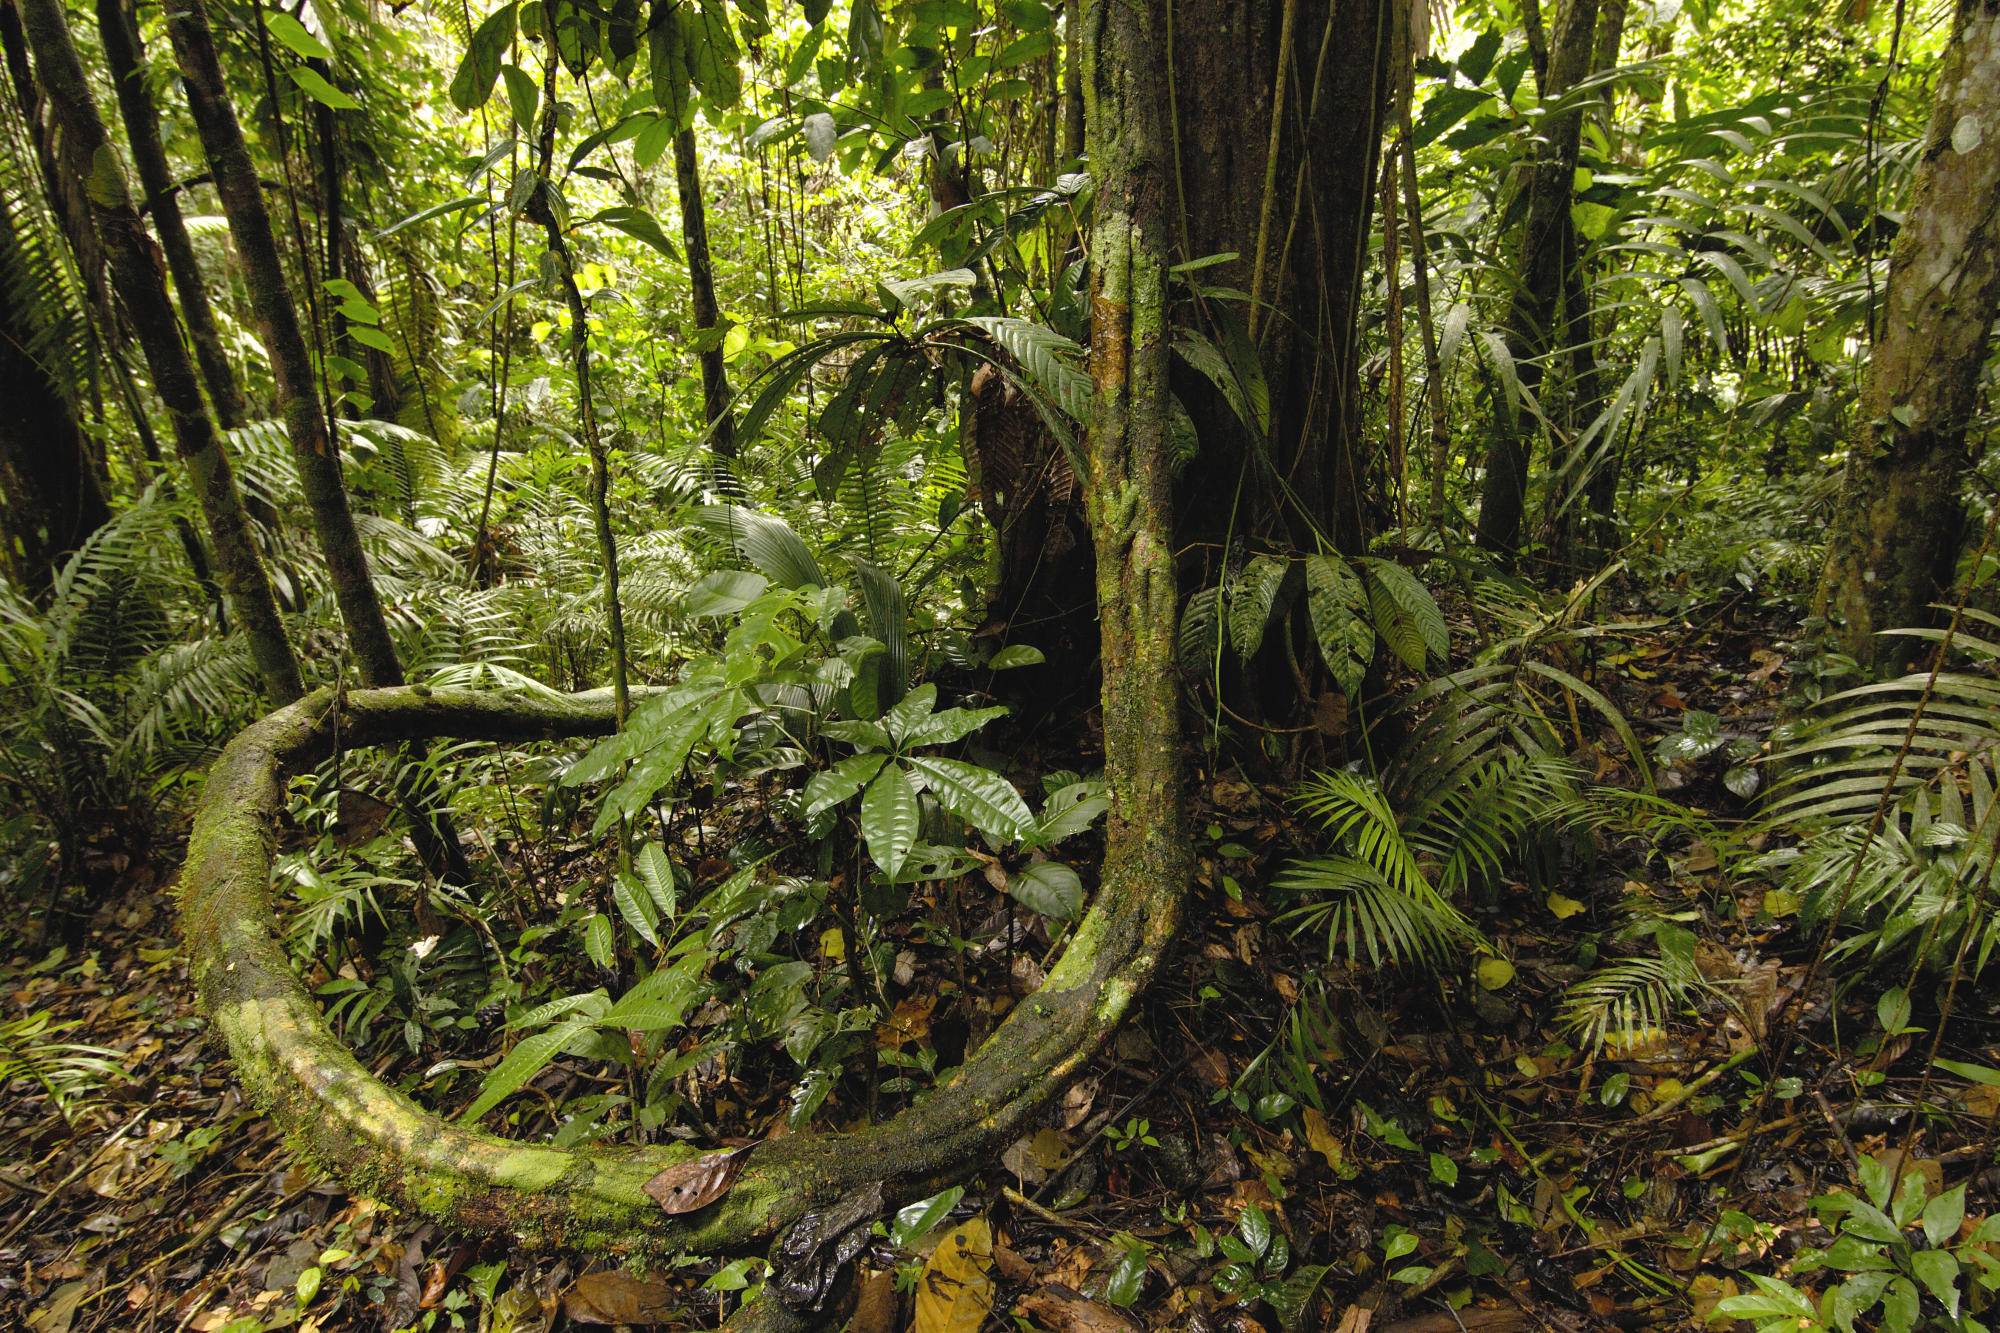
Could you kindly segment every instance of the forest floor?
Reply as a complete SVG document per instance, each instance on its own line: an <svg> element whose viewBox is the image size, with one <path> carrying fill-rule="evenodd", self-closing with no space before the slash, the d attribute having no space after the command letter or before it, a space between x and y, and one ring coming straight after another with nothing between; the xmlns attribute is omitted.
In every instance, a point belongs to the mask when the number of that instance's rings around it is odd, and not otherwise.
<svg viewBox="0 0 2000 1333"><path fill-rule="evenodd" d="M1893 1160L1923 1123L1908 1170L1970 1187L1969 1212L1993 1212L2000 1181L1993 1159L2000 1090L1975 1085L1927 1117L1910 1109L1942 1095L1925 1075L1928 1035L1873 1041L1873 1004L1838 997L1822 974L1804 993L1815 945L1762 884L1725 883L1703 845L1601 855L1564 866L1560 893L1517 886L1477 911L1510 966L1418 982L1334 966L1285 931L1255 889L1299 842L1283 792L1225 773L1204 778L1199 815L1203 893L1188 940L1113 1048L1030 1135L965 1183L991 1224L991 1253L956 1260L975 1307L918 1318L919 1333L1019 1326L1050 1330L1338 1328L1344 1333L1446 1333L1689 1325L1821 1232L1808 1201L1856 1181L1860 1153ZM107 1048L125 1073L70 1124L19 1080L0 1099L0 1326L63 1333L91 1330L476 1329L498 1333L583 1326L712 1327L735 1297L704 1268L635 1276L598 1259L518 1253L499 1242L460 1239L346 1193L294 1162L267 1122L243 1105L226 1064L195 1013L167 897L142 867L127 898L100 914L85 949L13 956L0 965L0 1013L44 1010L71 1026L60 1038ZM1579 926L1615 927L1619 902L1641 893L1698 932L1701 970L1721 997L1644 1048L1581 1053L1558 1024L1557 996L1583 970ZM1649 738L1671 731L1687 701L1764 726L1784 684L1766 636L1714 626L1696 644L1667 632L1629 645L1599 672ZM864 1258L856 1330L910 1328L917 1263L884 1245ZM1961 1001L1946 1050L1987 1065L2000 1063L2000 994L1985 989ZM929 1011L914 1001L884 1026L881 1044L921 1040ZM1796 1052L1780 1069L1768 1054L1776 1025L1795 1024ZM1696 767L1680 797L1708 785L1726 803L1716 774ZM1022 991L1040 979L1024 954L1011 967ZM1295 1097L1279 1065L1309 1072Z"/></svg>

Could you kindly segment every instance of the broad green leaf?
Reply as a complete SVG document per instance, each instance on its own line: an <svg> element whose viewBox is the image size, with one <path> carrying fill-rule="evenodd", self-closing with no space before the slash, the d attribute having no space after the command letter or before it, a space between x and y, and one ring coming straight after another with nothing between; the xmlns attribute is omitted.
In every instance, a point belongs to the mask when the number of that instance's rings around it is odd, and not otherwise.
<svg viewBox="0 0 2000 1333"><path fill-rule="evenodd" d="M999 649L986 664L989 670L1004 670L1040 664L1046 660L1042 650L1030 644L1015 644Z"/></svg>
<svg viewBox="0 0 2000 1333"><path fill-rule="evenodd" d="M539 103L540 89L531 76L524 70L513 64L504 64L500 71L508 98L510 117L516 128L524 134L531 134L535 127L535 116Z"/></svg>
<svg viewBox="0 0 2000 1333"><path fill-rule="evenodd" d="M599 968L609 971L614 967L616 959L614 935L610 919L602 913L592 913L580 923L580 932L585 953Z"/></svg>
<svg viewBox="0 0 2000 1333"><path fill-rule="evenodd" d="M694 952L667 968L657 969L637 983L606 1011L601 1021L603 1026L645 1032L667 1031L680 1027L688 1007L702 988L702 973L707 961L701 952Z"/></svg>
<svg viewBox="0 0 2000 1333"><path fill-rule="evenodd" d="M890 1242L895 1248L909 1250L926 1237L946 1218L965 1193L964 1186L954 1186L939 1193L904 1207L895 1214L890 1231Z"/></svg>
<svg viewBox="0 0 2000 1333"><path fill-rule="evenodd" d="M1032 814L1018 791L1004 777L990 770L965 762L915 755L907 761L913 775L923 781L944 807L1002 844L1018 841L1032 825Z"/></svg>
<svg viewBox="0 0 2000 1333"><path fill-rule="evenodd" d="M948 745L982 728L990 722L1009 711L1004 705L976 709L952 708L922 719L909 729L902 742L906 747Z"/></svg>
<svg viewBox="0 0 2000 1333"><path fill-rule="evenodd" d="M634 876L621 872L614 876L612 890L613 901L620 914L638 935L656 949L659 945L659 939L655 929L656 910L646 889Z"/></svg>
<svg viewBox="0 0 2000 1333"><path fill-rule="evenodd" d="M1922 1212L1922 1227L1932 1247L1942 1246L1956 1238L1964 1219L1966 1208L1966 1186L1962 1183L1929 1201Z"/></svg>
<svg viewBox="0 0 2000 1333"><path fill-rule="evenodd" d="M664 849L658 843L649 843L634 855L633 862L638 879L652 901L656 914L655 919L671 922L676 917L678 885L675 871Z"/></svg>
<svg viewBox="0 0 2000 1333"><path fill-rule="evenodd" d="M316 70L306 66L294 66L288 71L290 76L299 87L314 99L335 110L349 110L358 109L360 104L350 96L336 87Z"/></svg>
<svg viewBox="0 0 2000 1333"><path fill-rule="evenodd" d="M1228 619L1232 643L1240 657L1247 662L1256 654L1261 645L1275 609L1278 595L1288 569L1288 562L1280 557L1259 554L1231 581L1228 598Z"/></svg>
<svg viewBox="0 0 2000 1333"><path fill-rule="evenodd" d="M498 77L505 56L514 39L517 5L509 2L486 18L475 31L450 85L449 94L454 105L461 111L472 111L486 102Z"/></svg>
<svg viewBox="0 0 2000 1333"><path fill-rule="evenodd" d="M1945 1307L1948 1315L1953 1318L1957 1317L1961 1296L1959 1288L1960 1266L1957 1256L1949 1251L1932 1249L1915 1251L1910 1257L1911 1270L1927 1291Z"/></svg>
<svg viewBox="0 0 2000 1333"><path fill-rule="evenodd" d="M602 222L642 242L669 260L679 262L680 253L651 213L637 206L620 205L602 209L591 218L590 222Z"/></svg>
<svg viewBox="0 0 2000 1333"><path fill-rule="evenodd" d="M596 1025L597 1019L588 1015L576 1015L556 1026L533 1034L522 1040L486 1077L479 1095L459 1118L466 1124L476 1123L483 1115L534 1077L573 1040Z"/></svg>
<svg viewBox="0 0 2000 1333"><path fill-rule="evenodd" d="M702 578L691 588L683 605L684 614L696 618L714 617L732 614L745 608L764 592L769 582L761 575L745 571L717 571Z"/></svg>
<svg viewBox="0 0 2000 1333"><path fill-rule="evenodd" d="M883 753L853 755L815 774L808 781L802 794L804 818L810 819L822 811L845 802L857 793L875 777L887 758Z"/></svg>
<svg viewBox="0 0 2000 1333"><path fill-rule="evenodd" d="M1366 617L1367 595L1361 580L1347 563L1335 555L1317 554L1304 558L1308 614L1324 663L1342 693L1350 699L1357 697L1374 651L1375 630Z"/></svg>
<svg viewBox="0 0 2000 1333"><path fill-rule="evenodd" d="M1081 879L1075 870L1060 861L1040 861L1009 877L1007 887L1009 894L1034 911L1058 920L1074 920L1081 912L1084 897Z"/></svg>
<svg viewBox="0 0 2000 1333"><path fill-rule="evenodd" d="M898 764L890 763L884 766L864 792L860 810L860 825L872 858L885 875L894 881L915 842L920 822L920 810L916 792L904 770Z"/></svg>
<svg viewBox="0 0 2000 1333"><path fill-rule="evenodd" d="M264 16L265 23L272 36L295 54L306 59L330 60L334 58L334 51L311 32L295 17L280 10L265 10Z"/></svg>

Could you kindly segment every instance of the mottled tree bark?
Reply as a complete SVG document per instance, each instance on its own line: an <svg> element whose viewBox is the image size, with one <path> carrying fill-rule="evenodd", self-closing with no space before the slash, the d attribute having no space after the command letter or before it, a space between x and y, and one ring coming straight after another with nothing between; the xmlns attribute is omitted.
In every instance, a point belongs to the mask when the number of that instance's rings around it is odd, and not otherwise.
<svg viewBox="0 0 2000 1333"><path fill-rule="evenodd" d="M203 0L167 0L167 22L192 112L227 218L271 365L281 409L328 574L364 682L378 687L402 683L402 673L349 504L338 453L319 398L312 359L287 280L257 173L227 92Z"/></svg>
<svg viewBox="0 0 2000 1333"><path fill-rule="evenodd" d="M248 639L268 697L277 702L293 701L303 692L299 670L280 620L269 579L250 537L240 496L203 397L199 378L181 338L155 251L132 201L118 154L110 141L66 25L61 0L24 0L21 11L42 84L61 126L65 168L87 184L94 229L173 428L177 449L192 478L209 527L216 567L232 607Z"/></svg>
<svg viewBox="0 0 2000 1333"><path fill-rule="evenodd" d="M1583 109L1573 108L1546 117L1523 183L1528 205L1522 231L1517 287L1505 318L1505 335L1524 394L1537 394L1556 335L1566 267L1571 253L1571 207ZM1476 538L1480 546L1508 564L1519 556L1529 478L1529 463L1537 422L1526 410L1508 414L1498 423L1488 452ZM1565 0L1550 38L1542 101L1553 104L1588 73L1593 54L1598 0Z"/></svg>
<svg viewBox="0 0 2000 1333"><path fill-rule="evenodd" d="M96 0L96 14L107 63L133 159L178 301L181 315L218 424L225 430L236 429L248 419L245 399L225 351L222 338L180 206L179 187L171 171L161 139L157 112L144 80L143 48L126 0Z"/></svg>
<svg viewBox="0 0 2000 1333"><path fill-rule="evenodd" d="M1817 600L1847 652L1884 673L1906 667L1919 645L1901 637L1874 639L1881 630L1936 622L1931 604L1949 596L1965 530L1961 485L1973 461L1966 438L1996 312L2000 310L2000 0L1960 0L1903 226L1895 243L1877 337L1858 411L1859 421Z"/></svg>
<svg viewBox="0 0 2000 1333"><path fill-rule="evenodd" d="M698 146L692 125L684 126L672 140L684 246L690 279L696 330L711 331L699 355L703 387L705 419L711 429L710 443L715 454L726 465L736 457L737 448L730 412L731 397L722 348L716 335L720 314L715 292L712 260L707 233L705 207L699 173Z"/></svg>

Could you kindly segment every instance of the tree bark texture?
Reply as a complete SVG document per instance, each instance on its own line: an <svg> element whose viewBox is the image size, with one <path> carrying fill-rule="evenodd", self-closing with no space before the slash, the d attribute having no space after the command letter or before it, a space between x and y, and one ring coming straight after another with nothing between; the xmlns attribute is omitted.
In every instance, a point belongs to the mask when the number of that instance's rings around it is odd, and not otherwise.
<svg viewBox="0 0 2000 1333"><path fill-rule="evenodd" d="M271 365L280 406L329 577L363 681L375 687L401 684L402 673L349 503L338 452L320 402L313 362L287 280L256 170L228 95L203 0L167 0L167 22L192 112L229 225Z"/></svg>
<svg viewBox="0 0 2000 1333"><path fill-rule="evenodd" d="M224 431L238 428L249 418L246 402L226 353L193 245L181 211L179 191L163 147L157 112L145 82L143 50L132 13L124 0L96 0L96 15L108 69L117 97L129 147L173 287L217 423Z"/></svg>
<svg viewBox="0 0 2000 1333"><path fill-rule="evenodd" d="M302 694L301 676L280 619L268 575L253 544L232 471L203 398L199 378L181 338L157 254L133 204L118 154L109 139L66 24L61 0L26 0L20 11L41 81L61 126L65 168L78 180L86 182L94 229L173 428L177 449L191 477L209 527L217 572L251 647L268 698L287 703Z"/></svg>
<svg viewBox="0 0 2000 1333"><path fill-rule="evenodd" d="M1556 343L1566 267L1571 256L1571 208L1583 110L1575 107L1546 116L1522 185L1527 197L1517 274L1519 283L1505 318L1505 335L1524 396L1537 394L1543 381L1546 358ZM1519 557L1536 419L1522 404L1510 412L1495 402L1500 419L1488 452L1476 538L1480 546L1508 563ZM1542 101L1552 105L1588 74L1593 55L1598 0L1565 0L1551 35Z"/></svg>
<svg viewBox="0 0 2000 1333"><path fill-rule="evenodd" d="M1392 24L1386 0L1293 0L1283 5L1236 0L1184 0L1172 7L1172 93L1179 150L1167 188L1178 217L1180 260L1234 252L1237 260L1199 272L1203 285L1259 291L1256 319L1223 302L1222 317L1253 323L1270 393L1270 428L1263 439L1243 426L1221 398L1189 375L1180 380L1200 441L1200 453L1180 474L1179 542L1209 553L1231 533L1287 549L1314 549L1319 533L1343 550L1360 550L1379 519L1380 497L1370 494L1371 461L1361 436L1356 335L1383 121L1390 108ZM1240 478L1242 501L1231 519ZM1278 133L1271 123L1282 99ZM1266 222L1267 181L1273 204ZM1265 258L1256 263L1261 232Z"/></svg>
<svg viewBox="0 0 2000 1333"><path fill-rule="evenodd" d="M1918 646L1905 638L1874 638L1882 630L1935 623L1931 604L1950 596L1966 523L1960 488L1974 461L1966 435L2000 297L2000 0L1960 0L1904 222L1893 249L1883 308L1818 599L1845 650L1882 672L1907 666Z"/></svg>
<svg viewBox="0 0 2000 1333"><path fill-rule="evenodd" d="M730 392L723 352L717 331L720 314L715 292L712 259L708 238L705 206L699 174L698 146L692 126L685 126L674 136L673 150L684 247L689 273L696 330L709 331L699 356L704 402L704 416L712 431L710 442L715 455L726 462L735 458L737 449L730 412Z"/></svg>

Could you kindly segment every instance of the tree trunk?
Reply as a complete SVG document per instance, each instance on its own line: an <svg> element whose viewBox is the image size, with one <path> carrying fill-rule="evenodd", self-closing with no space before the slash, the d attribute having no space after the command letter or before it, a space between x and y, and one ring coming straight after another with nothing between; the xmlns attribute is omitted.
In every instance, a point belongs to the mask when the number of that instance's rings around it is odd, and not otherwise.
<svg viewBox="0 0 2000 1333"><path fill-rule="evenodd" d="M1875 639L1885 629L1935 623L1931 604L1950 595L1965 528L1962 482L1973 462L1966 439L1993 322L2000 307L2000 0L1960 0L1922 153L1916 169L1905 221L1895 243L1878 334L1860 403L1858 427L1817 600L1847 652L1882 672L1902 669L1919 645L1902 637Z"/></svg>
<svg viewBox="0 0 2000 1333"><path fill-rule="evenodd" d="M37 602L50 595L54 577L68 557L111 516L99 485L74 401L41 357L47 348L33 310L23 308L18 298L36 289L21 282L24 270L12 218L0 209L0 383L8 386L8 404L0 413L0 492L6 507L7 562L16 584Z"/></svg>
<svg viewBox="0 0 2000 1333"><path fill-rule="evenodd" d="M179 187L172 174L161 140L157 113L145 83L142 45L125 0L96 0L96 14L108 69L115 89L131 152L183 318L217 423L226 431L244 425L248 415L245 400L227 355L180 206Z"/></svg>
<svg viewBox="0 0 2000 1333"><path fill-rule="evenodd" d="M737 449L730 412L731 397L718 326L720 313L715 293L712 262L706 227L706 214L699 174L698 146L692 125L684 126L672 140L684 245L692 293L692 302L697 332L706 332L699 357L703 386L705 420L711 429L710 443L715 455L727 466L735 460Z"/></svg>
<svg viewBox="0 0 2000 1333"><path fill-rule="evenodd" d="M1082 42L1082 10L1080 0L1064 0L1063 10L1064 36L1064 52L1062 65L1063 155L1066 161L1073 164L1085 154L1085 102L1083 89Z"/></svg>
<svg viewBox="0 0 2000 1333"><path fill-rule="evenodd" d="M22 13L44 87L61 126L65 168L77 179L89 182L93 226L173 427L176 446L193 481L209 527L216 566L235 613L247 636L268 697L280 703L297 699L303 690L299 670L280 620L268 576L250 538L239 492L202 395L199 378L181 338L155 251L133 204L117 154L108 137L65 22L61 0L23 0Z"/></svg>
<svg viewBox="0 0 2000 1333"><path fill-rule="evenodd" d="M1593 568L1605 559L1615 533L1615 505L1625 449L1620 439L1598 437L1569 462L1565 475L1552 487L1549 519L1551 562L1556 571L1574 574ZM1572 226L1567 229L1568 258L1564 270L1562 298L1572 389L1569 399L1569 420L1572 436L1588 428L1608 403L1604 369L1597 355L1600 330L1590 295L1591 274L1585 241ZM1601 0L1591 64L1592 77L1608 74L1618 68L1627 14L1626 0ZM1608 139L1613 135L1614 84L1604 85L1598 110Z"/></svg>
<svg viewBox="0 0 2000 1333"><path fill-rule="evenodd" d="M1439 359L1437 328L1434 318L1424 237L1422 207L1408 105L1399 106L1399 139L1403 169L1401 173L1411 245L1411 261L1426 376L1425 382L1427 413L1431 440L1428 515L1431 525L1442 536L1446 530L1446 483L1450 460L1450 434L1445 386Z"/></svg>
<svg viewBox="0 0 2000 1333"><path fill-rule="evenodd" d="M363 680L374 687L401 684L402 673L349 504L337 449L319 399L313 363L286 278L257 173L227 93L203 0L167 0L168 25L193 115L229 224L270 360L280 405L331 582Z"/></svg>
<svg viewBox="0 0 2000 1333"><path fill-rule="evenodd" d="M1524 397L1537 394L1543 381L1544 361L1554 345L1572 229L1570 214L1583 110L1574 108L1549 116L1533 161L1526 168L1527 215L1523 226L1517 288L1505 319L1505 335ZM1488 454L1476 537L1479 545L1507 564L1519 557L1536 418L1522 406L1498 424ZM1598 0L1565 0L1549 43L1548 70L1541 101L1553 104L1588 73L1593 53Z"/></svg>
<svg viewBox="0 0 2000 1333"><path fill-rule="evenodd" d="M593 520L605 577L605 609L612 661L611 670L617 724L622 727L629 709L628 665L620 589L618 550L609 512L609 464L592 395L588 313L576 279L574 266L557 213L551 175L558 120L557 76L560 66L554 49L544 51L545 67L537 181L524 211L544 229L549 254L554 258L571 320L571 349L581 431L589 458Z"/></svg>
<svg viewBox="0 0 2000 1333"><path fill-rule="evenodd" d="M1203 285L1255 291L1260 301L1249 311L1210 302L1222 321L1253 327L1270 395L1269 431L1247 430L1218 394L1191 378L1180 384L1200 440L1200 453L1179 475L1178 544L1210 556L1232 537L1286 549L1313 549L1322 534L1343 550L1360 550L1381 518L1360 431L1356 330L1383 118L1389 107L1391 23L1384 0L1289 0L1281 6L1238 0L1185 0L1173 9L1172 96L1178 116L1178 160L1168 188L1178 190L1180 260L1234 252L1234 261L1201 271Z"/></svg>
<svg viewBox="0 0 2000 1333"><path fill-rule="evenodd" d="M353 747L445 733L506 741L608 732L616 707L607 697L507 698L496 692L381 690L317 696L259 721L224 750L202 797L183 878L183 925L204 1007L229 1045L248 1093L329 1168L371 1192L457 1226L508 1230L525 1241L654 1254L735 1252L777 1234L780 1264L766 1295L798 1316L790 1327L825 1326L791 1303L798 1275L781 1262L833 1216L852 1227L935 1190L1012 1142L1104 1047L1160 965L1177 931L1192 876L1174 651L1176 599L1167 450L1168 136L1162 115L1165 70L1151 7L1092 0L1084 34L1098 198L1093 237L1092 420L1087 471L1104 653L1105 778L1110 799L1100 890L1040 989L1012 1008L988 1041L910 1111L858 1132L796 1134L751 1145L725 1193L705 1207L669 1216L644 1190L655 1174L698 1155L689 1145L574 1150L509 1142L428 1113L372 1076L329 1032L324 1015L295 972L268 899L273 824L284 808L287 776L339 741Z"/></svg>

